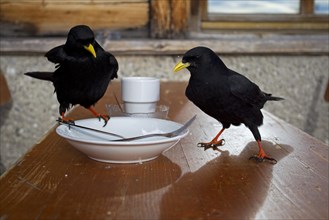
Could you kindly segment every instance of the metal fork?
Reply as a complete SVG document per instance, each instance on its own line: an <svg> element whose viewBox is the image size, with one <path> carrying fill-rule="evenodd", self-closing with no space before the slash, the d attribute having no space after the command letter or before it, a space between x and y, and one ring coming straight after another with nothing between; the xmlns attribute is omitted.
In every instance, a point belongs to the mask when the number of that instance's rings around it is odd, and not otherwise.
<svg viewBox="0 0 329 220"><path fill-rule="evenodd" d="M187 130L187 129L192 123L195 120L196 116L195 114L193 117L186 122L185 121L184 125L179 128L178 129L171 132L163 133L155 133L139 136L114 140L112 141L130 141L142 139L157 136L161 136L170 138L175 137L181 134L185 131Z"/></svg>
<svg viewBox="0 0 329 220"><path fill-rule="evenodd" d="M122 136L117 134L104 131L95 129L93 128L83 126L74 124L74 122L71 122L63 121L59 119L57 121L61 124L66 124L70 128L71 126L93 131L97 132L114 136L118 137L121 139L111 140L112 141L130 141L142 139L157 136L161 136L170 138L173 137L177 136L183 133L192 123L195 120L196 116L195 114L191 119L184 123L184 125L174 131L165 133L155 133L144 135L127 138L125 138Z"/></svg>
<svg viewBox="0 0 329 220"><path fill-rule="evenodd" d="M92 128L79 125L75 124L74 121L65 121L59 118L59 119L55 120L60 124L66 124L70 130L71 127L75 127L84 129L97 132L100 133L109 135L114 136L120 138L124 138L123 136L113 133L100 130L99 130Z"/></svg>

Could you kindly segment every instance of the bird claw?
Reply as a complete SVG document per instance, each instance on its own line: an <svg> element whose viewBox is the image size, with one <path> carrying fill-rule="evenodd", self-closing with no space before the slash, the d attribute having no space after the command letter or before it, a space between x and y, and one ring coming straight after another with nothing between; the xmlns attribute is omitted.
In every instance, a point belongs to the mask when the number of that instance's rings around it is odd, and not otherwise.
<svg viewBox="0 0 329 220"><path fill-rule="evenodd" d="M104 123L103 127L105 127L107 124L110 118L110 116L108 115L99 115L98 118L100 122L102 118L103 119L105 123Z"/></svg>
<svg viewBox="0 0 329 220"><path fill-rule="evenodd" d="M223 146L225 144L225 140L223 139L219 140L218 142L212 143L213 142L207 143L202 143L202 142L197 144L197 147L204 148L204 150L206 150L210 148L212 148L214 150L218 150L218 148L216 147Z"/></svg>
<svg viewBox="0 0 329 220"><path fill-rule="evenodd" d="M74 120L68 119L64 119L59 117L57 120L58 123L63 123L67 124L69 129L70 129L70 125L75 125L75 124Z"/></svg>
<svg viewBox="0 0 329 220"><path fill-rule="evenodd" d="M254 160L258 163L264 162L265 161L269 162L273 164L276 164L277 162L277 160L273 158L267 156L261 157L257 155L253 155L255 156L252 156L248 159L250 160Z"/></svg>

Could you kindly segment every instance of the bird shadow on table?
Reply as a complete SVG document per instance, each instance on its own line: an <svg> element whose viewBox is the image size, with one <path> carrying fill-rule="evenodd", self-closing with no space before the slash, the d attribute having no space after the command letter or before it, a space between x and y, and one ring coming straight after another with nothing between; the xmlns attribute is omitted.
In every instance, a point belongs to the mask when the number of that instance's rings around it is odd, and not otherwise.
<svg viewBox="0 0 329 220"><path fill-rule="evenodd" d="M255 217L262 205L266 199L273 174L274 165L266 162L260 163L248 159L257 149L257 142L249 142L239 155L229 155L229 151L221 151L220 155L207 163L195 172L191 173L187 173L171 186L162 198L161 205L161 219L250 219ZM263 147L270 155L277 159L278 163L285 157L292 152L293 148L287 145L275 144L271 142L263 141Z"/></svg>

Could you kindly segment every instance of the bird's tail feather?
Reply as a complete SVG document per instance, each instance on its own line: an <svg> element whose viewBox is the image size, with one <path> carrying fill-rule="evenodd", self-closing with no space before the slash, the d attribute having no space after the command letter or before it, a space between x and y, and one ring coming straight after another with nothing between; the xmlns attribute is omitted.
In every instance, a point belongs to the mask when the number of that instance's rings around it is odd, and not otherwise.
<svg viewBox="0 0 329 220"><path fill-rule="evenodd" d="M267 96L267 100L270 101L277 101L284 100L284 98L280 97L276 97L271 95L273 94L266 94Z"/></svg>
<svg viewBox="0 0 329 220"><path fill-rule="evenodd" d="M42 80L52 81L53 83L53 72L28 72L23 74L34 78L36 78Z"/></svg>

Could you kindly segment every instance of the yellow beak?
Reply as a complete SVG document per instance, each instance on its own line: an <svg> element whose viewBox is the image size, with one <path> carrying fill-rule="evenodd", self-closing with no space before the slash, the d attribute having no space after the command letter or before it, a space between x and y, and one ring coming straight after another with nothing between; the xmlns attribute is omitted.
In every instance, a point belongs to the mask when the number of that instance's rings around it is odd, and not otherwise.
<svg viewBox="0 0 329 220"><path fill-rule="evenodd" d="M186 62L187 63L179 62L179 64L178 62L174 68L174 72L177 72L181 70L190 66L190 63Z"/></svg>
<svg viewBox="0 0 329 220"><path fill-rule="evenodd" d="M92 54L95 59L96 57L96 53L93 46L92 45L92 44L87 45L89 46L84 46L84 48Z"/></svg>

